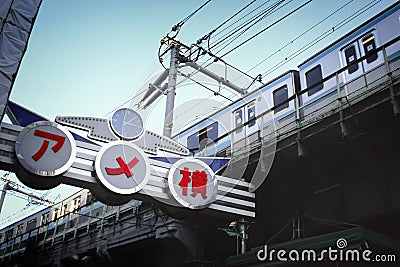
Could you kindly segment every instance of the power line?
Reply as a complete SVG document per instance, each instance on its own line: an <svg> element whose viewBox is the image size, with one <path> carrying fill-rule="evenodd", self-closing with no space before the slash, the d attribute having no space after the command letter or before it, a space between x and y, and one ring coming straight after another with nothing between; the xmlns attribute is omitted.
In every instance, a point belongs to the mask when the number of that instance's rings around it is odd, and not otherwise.
<svg viewBox="0 0 400 267"><path fill-rule="evenodd" d="M248 72L252 71L254 69L269 59L273 56L280 52L281 52L282 49L284 49L290 45L291 45L296 41L315 28L324 22L344 8L354 1L355 0L350 0L339 8L337 9L326 17L321 20L305 31L303 32L295 38L277 50L262 60L254 66L247 71Z"/></svg>
<svg viewBox="0 0 400 267"><path fill-rule="evenodd" d="M253 20L257 19L257 20L236 36L230 37L235 39L242 34L258 23L263 19L269 15L277 11L277 7L279 7L286 0L280 0L273 3L273 4L269 6L252 18L250 19ZM209 55L211 58L209 59L204 63L201 65L203 66L213 58L214 58L214 61L221 61L228 66L238 71L244 75L245 75L253 80L255 80L255 78L242 71L235 67L227 63L219 57L215 55L208 50L207 52L205 49L205 53ZM234 15L234 16L249 6L250 5L247 5ZM218 44L223 42L221 40L220 42L216 44L215 43L213 47L217 47ZM216 96L216 92L211 89L207 87L204 87L209 90L213 91ZM232 41L231 42L225 45L219 52L224 48L228 46ZM209 67L212 63L209 63L205 68ZM232 101L231 99L223 96L224 98L230 100L228 101ZM227 20L228 21L233 18L233 16ZM191 75L195 72L194 70ZM287 2L284 6L288 4ZM246 23L250 22L248 20ZM221 25L217 27L218 29ZM190 75L188 76L185 77L190 77ZM260 6L256 8L256 9L260 7ZM254 11L254 10L250 12L250 13ZM253 3L252 1L250 4ZM276 22L277 23L280 21ZM241 29L240 27L239 30Z"/></svg>
<svg viewBox="0 0 400 267"><path fill-rule="evenodd" d="M176 37L180 30L183 25L199 11L208 4L211 0L209 0L206 2L190 14L185 18L175 25L172 28L170 33L175 32L177 33L172 37L172 38Z"/></svg>
<svg viewBox="0 0 400 267"><path fill-rule="evenodd" d="M326 31L310 42L293 53L290 56L279 62L271 68L262 74L265 76L273 72L281 67L290 61L306 51L321 41L326 38L337 30L341 28L374 6L380 2L382 0L373 0L363 7L357 11L355 12L345 19L341 21L330 29Z"/></svg>
<svg viewBox="0 0 400 267"><path fill-rule="evenodd" d="M203 40L208 40L208 43L210 39L212 34L213 34L219 29L235 17L242 12L256 1L257 0L253 0L242 8L229 18L215 28L211 31L198 40L197 43L198 44L200 45L201 44Z"/></svg>
<svg viewBox="0 0 400 267"><path fill-rule="evenodd" d="M314 0L308 0L308 1L300 6L294 10L290 12L273 23L263 29L252 36L236 46L221 56L219 57L221 58L229 54L240 47L253 39L267 30L278 23L285 19L299 10L307 5L313 1Z"/></svg>
<svg viewBox="0 0 400 267"><path fill-rule="evenodd" d="M186 78L191 80L192 81L197 84L214 93L215 96L220 96L225 99L232 102L234 101L230 99L229 98L221 94L206 86L190 77L190 75L187 75L181 72L179 72L180 74L181 75Z"/></svg>
<svg viewBox="0 0 400 267"><path fill-rule="evenodd" d="M246 32L257 24L259 23L267 17L283 7L278 8L282 3L286 1L287 0L279 0L266 8L250 19L243 23L238 27L229 33L229 35L225 35L223 39L218 40L210 47L213 48L217 48L222 45L226 42L229 42L216 53L218 53L221 51ZM289 2L284 5L285 6L294 0L290 0ZM252 22L251 24L249 23Z"/></svg>
<svg viewBox="0 0 400 267"><path fill-rule="evenodd" d="M236 24L257 10L271 1L273 0L269 0L265 2L252 10L240 18L233 22L229 25L223 29L221 31L217 32L211 36L211 39L216 37L235 25ZM246 21L235 28L234 28L233 32L236 29L241 26L249 22L250 21L255 20L253 19L259 16L259 15L265 11L265 9L262 11L261 11ZM219 40L228 35L232 32L231 30L228 34L226 34L218 39L216 40Z"/></svg>
<svg viewBox="0 0 400 267"><path fill-rule="evenodd" d="M176 37L179 32L181 27L191 18L198 12L208 4L212 0L208 0L202 5L186 17L178 23L172 27L171 32L169 33L176 32L173 38ZM132 97L122 103L123 104L116 105L116 107L112 110L105 115L107 116L122 106L131 101L136 97L137 97L144 93L146 89L141 92L138 93ZM146 72L141 77L141 78L146 76ZM150 72L147 76L150 77ZM162 45L163 44L161 44L160 49Z"/></svg>

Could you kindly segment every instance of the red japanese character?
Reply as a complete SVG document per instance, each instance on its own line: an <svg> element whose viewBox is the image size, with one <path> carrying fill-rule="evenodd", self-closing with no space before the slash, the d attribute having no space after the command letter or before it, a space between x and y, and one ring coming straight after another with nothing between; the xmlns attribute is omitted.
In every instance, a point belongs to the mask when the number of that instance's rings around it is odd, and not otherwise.
<svg viewBox="0 0 400 267"><path fill-rule="evenodd" d="M116 175L123 174L123 173L129 178L133 176L133 174L131 171L131 170L139 161L135 156L132 161L130 161L127 165L121 157L116 158L116 159L120 167L118 168L108 168L106 167L105 169L108 175Z"/></svg>
<svg viewBox="0 0 400 267"><path fill-rule="evenodd" d="M65 137L50 133L39 130L35 130L33 135L37 136L56 141L57 142L52 148L52 150L56 153L61 149L65 141ZM48 140L44 140L42 145L41 148L31 157L36 161L37 161L43 156L47 149L49 145L49 141Z"/></svg>
<svg viewBox="0 0 400 267"><path fill-rule="evenodd" d="M185 167L183 170L180 170L180 174L184 175L183 176L179 184L182 188L182 195L187 195L188 184L189 184L191 180L190 178L191 172L189 172L189 169Z"/></svg>
<svg viewBox="0 0 400 267"><path fill-rule="evenodd" d="M207 184L208 179L207 178L207 174L203 171L202 171L197 170L193 172L192 177L192 192L191 196L196 197L196 196L199 192L204 200L205 199L207 198L206 194Z"/></svg>

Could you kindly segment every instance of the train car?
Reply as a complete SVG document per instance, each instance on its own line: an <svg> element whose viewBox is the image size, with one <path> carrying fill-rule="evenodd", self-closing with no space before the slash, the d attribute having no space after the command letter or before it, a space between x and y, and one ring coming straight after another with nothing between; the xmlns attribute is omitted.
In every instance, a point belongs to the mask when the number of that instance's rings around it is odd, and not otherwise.
<svg viewBox="0 0 400 267"><path fill-rule="evenodd" d="M400 42L396 40L400 37L400 5L396 3L308 59L298 66L298 71L294 70L289 71L205 119L177 134L174 139L189 148L193 155L200 156L218 155L223 156L232 156L244 149L260 138L273 138L297 127L296 122L307 120L338 107L338 100L353 99L362 95L368 96L368 90L390 78L386 74L399 72L400 62L396 59L399 55Z"/></svg>
<svg viewBox="0 0 400 267"><path fill-rule="evenodd" d="M44 232L53 233L56 231L60 232L66 227L72 227L76 224L79 216L83 214L88 214L95 207L87 207L93 202L93 198L89 190L83 190L79 193L75 194L64 200L56 204L41 210L35 213L9 225L0 230L0 250L3 250L8 247L25 242L28 238L36 236L43 236ZM104 204L98 203L99 206Z"/></svg>
<svg viewBox="0 0 400 267"><path fill-rule="evenodd" d="M300 112L303 119L316 116L331 106L337 104L337 98L344 97L350 99L365 93L376 85L385 81L389 77L383 74L390 72L384 62L389 60L390 70L396 70L399 66L399 62L393 59L398 55L400 47L400 42L395 42L391 45L386 45L400 36L400 5L397 3L369 20L327 47L305 61L298 66L300 78L301 90L309 89L307 92L301 95L301 103ZM384 51L377 49L382 46L387 46Z"/></svg>
<svg viewBox="0 0 400 267"><path fill-rule="evenodd" d="M271 81L254 91L232 103L223 109L211 115L173 137L177 141L184 145L196 156L209 156L211 155L224 156L241 153L241 149L246 145L250 145L259 139L262 129L266 129L266 126L271 125L271 129L275 130L276 126L281 127L291 121L294 121L294 101L284 103L289 97L295 93L298 71L289 71ZM267 130L262 135L272 132ZM273 110L273 106L280 106Z"/></svg>

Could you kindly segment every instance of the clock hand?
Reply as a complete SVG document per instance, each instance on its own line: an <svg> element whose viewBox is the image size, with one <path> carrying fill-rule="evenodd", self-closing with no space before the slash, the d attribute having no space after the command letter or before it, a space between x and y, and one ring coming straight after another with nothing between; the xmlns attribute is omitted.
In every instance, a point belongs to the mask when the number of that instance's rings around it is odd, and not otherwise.
<svg viewBox="0 0 400 267"><path fill-rule="evenodd" d="M130 122L138 120L137 118L133 118L129 120L128 119L127 123L131 123Z"/></svg>

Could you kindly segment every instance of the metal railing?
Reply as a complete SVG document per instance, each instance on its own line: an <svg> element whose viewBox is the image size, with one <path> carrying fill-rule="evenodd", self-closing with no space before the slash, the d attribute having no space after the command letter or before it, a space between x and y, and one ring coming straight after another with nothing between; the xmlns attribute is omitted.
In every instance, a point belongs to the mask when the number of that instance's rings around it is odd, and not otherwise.
<svg viewBox="0 0 400 267"><path fill-rule="evenodd" d="M23 253L28 243L33 242L37 248L45 249L47 247L53 247L58 243L76 239L80 234L87 235L94 232L103 233L106 229L114 234L122 227L122 222L134 219L138 222L141 221L140 217L144 215L139 212L137 205L132 206L132 201L122 206L114 206L100 205L101 210L99 214L95 213L98 208L94 208L96 202L84 206L61 217L49 221L29 231L14 235L0 243L0 262L4 262L5 259L17 253ZM87 213L81 214L81 209L87 208ZM79 221L83 217L87 219ZM76 223L71 224L72 221Z"/></svg>

